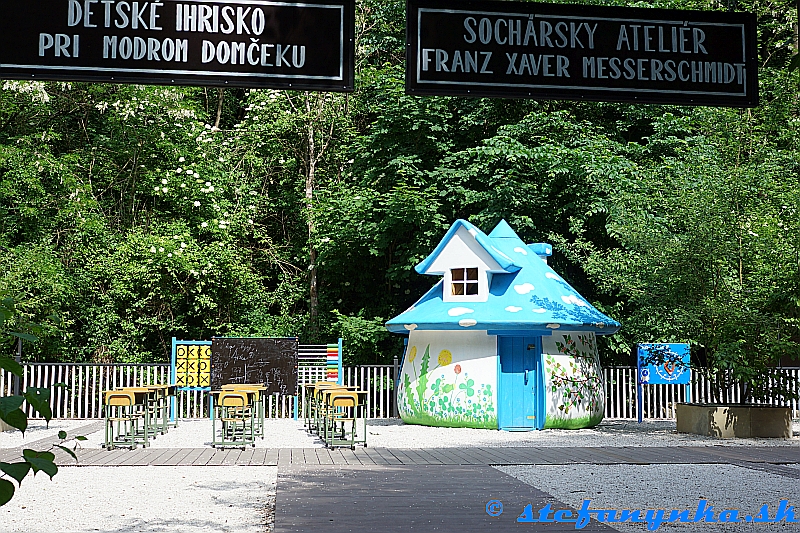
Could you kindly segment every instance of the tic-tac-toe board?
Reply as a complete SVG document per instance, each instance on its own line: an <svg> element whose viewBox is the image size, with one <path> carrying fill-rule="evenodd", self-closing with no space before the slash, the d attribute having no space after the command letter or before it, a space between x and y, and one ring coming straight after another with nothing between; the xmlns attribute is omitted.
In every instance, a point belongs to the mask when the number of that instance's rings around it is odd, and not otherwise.
<svg viewBox="0 0 800 533"><path fill-rule="evenodd" d="M201 341L179 340L173 338L172 345L172 368L173 384L182 390L209 390L211 385L211 341Z"/></svg>

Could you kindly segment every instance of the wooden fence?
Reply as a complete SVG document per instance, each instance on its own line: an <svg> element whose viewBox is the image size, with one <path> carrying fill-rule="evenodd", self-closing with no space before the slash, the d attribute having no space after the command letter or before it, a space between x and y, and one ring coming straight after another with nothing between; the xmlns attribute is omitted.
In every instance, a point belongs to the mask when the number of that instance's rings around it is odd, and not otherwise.
<svg viewBox="0 0 800 533"><path fill-rule="evenodd" d="M169 364L108 364L26 363L20 385L22 390L30 386L50 388L53 416L57 418L74 418L85 419L102 417L102 391L116 387L169 383ZM397 368L393 365L365 365L343 368L343 384L357 386L368 393L369 418L388 418L395 416L393 383ZM637 419L635 368L612 367L603 369L606 394L606 418ZM644 419L672 419L675 415L675 403L685 401L685 387L681 385L650 385L643 388ZM208 394L203 391L180 391L176 399L176 415L180 418L198 418L208 416ZM266 416L273 418L290 417L294 415L295 397L274 395L268 398ZM322 380L327 368L310 358L301 361L298 370L298 384L311 383ZM691 394L693 401L710 401L710 384L701 376L693 375ZM775 378L800 388L800 369L775 369ZM13 375L0 369L0 396L13 394ZM796 399L786 404L794 410L796 416L800 415L800 405ZM782 405L779 401L766 402L772 405ZM29 417L37 416L26 407ZM734 395L730 401L740 401L739 397ZM302 397L297 409L302 412Z"/></svg>

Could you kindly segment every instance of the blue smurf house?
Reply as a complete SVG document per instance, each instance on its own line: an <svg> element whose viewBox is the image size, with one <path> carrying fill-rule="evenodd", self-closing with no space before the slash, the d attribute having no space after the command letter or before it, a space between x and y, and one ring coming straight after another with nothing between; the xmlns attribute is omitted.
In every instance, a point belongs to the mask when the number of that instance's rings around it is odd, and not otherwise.
<svg viewBox="0 0 800 533"><path fill-rule="evenodd" d="M443 278L406 311L386 323L390 332L408 335L398 389L398 409L404 422L434 426L490 428L519 431L548 428L582 428L595 426L602 420L604 409L604 390L595 336L615 333L621 325L596 309L546 263L553 250L549 243L525 244L504 220L487 235L466 220L457 220L431 254L415 268L418 273Z"/></svg>

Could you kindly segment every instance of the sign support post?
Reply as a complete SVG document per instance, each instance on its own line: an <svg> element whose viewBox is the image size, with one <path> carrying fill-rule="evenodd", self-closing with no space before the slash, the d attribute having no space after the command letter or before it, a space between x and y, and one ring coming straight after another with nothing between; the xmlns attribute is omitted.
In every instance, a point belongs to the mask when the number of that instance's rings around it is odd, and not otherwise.
<svg viewBox="0 0 800 533"><path fill-rule="evenodd" d="M641 357L637 357L636 393L637 403L637 420L640 425L643 421L643 389L642 382L648 383L649 379L649 370L645 368L644 370L641 365Z"/></svg>
<svg viewBox="0 0 800 533"><path fill-rule="evenodd" d="M176 384L176 347L177 341L176 337L172 337L171 346L170 375L170 385L175 386ZM170 401L170 423L174 424L175 420L175 414L176 400L175 396L171 396Z"/></svg>

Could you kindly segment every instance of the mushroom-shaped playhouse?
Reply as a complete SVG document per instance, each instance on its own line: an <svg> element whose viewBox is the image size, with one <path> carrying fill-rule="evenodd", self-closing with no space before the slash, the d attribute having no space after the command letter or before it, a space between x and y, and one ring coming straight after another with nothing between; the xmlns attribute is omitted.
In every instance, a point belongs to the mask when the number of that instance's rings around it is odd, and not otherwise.
<svg viewBox="0 0 800 533"><path fill-rule="evenodd" d="M595 336L615 333L621 325L592 306L546 263L553 249L549 244L525 244L504 220L488 235L464 219L456 221L429 257L416 266L417 273L444 277L420 299L385 325L391 332L409 335L400 375L397 398L399 414L406 423L434 426L488 428L520 431L547 428L592 428L602 420L604 409L604 389Z"/></svg>

